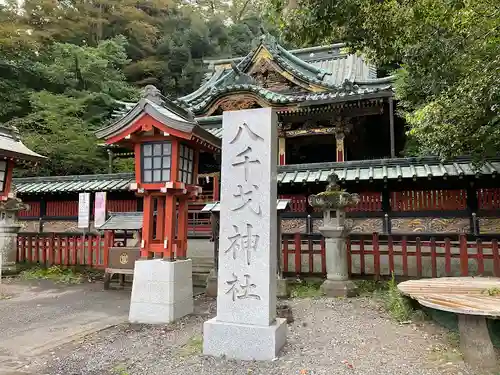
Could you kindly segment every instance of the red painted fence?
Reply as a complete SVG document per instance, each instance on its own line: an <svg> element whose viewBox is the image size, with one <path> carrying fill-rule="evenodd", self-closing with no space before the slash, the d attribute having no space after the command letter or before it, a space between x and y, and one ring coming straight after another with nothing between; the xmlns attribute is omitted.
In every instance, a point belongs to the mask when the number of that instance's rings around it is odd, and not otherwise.
<svg viewBox="0 0 500 375"><path fill-rule="evenodd" d="M370 276L376 279L393 274L405 277L426 277L492 275L500 277L500 256L498 239L493 236L473 238L464 234L436 235L380 235L376 233L371 235L352 234L347 240L347 244L349 271L350 275ZM37 263L45 265L62 265L67 266L80 265L97 268L105 268L107 259L104 253L104 239L98 235L63 234L21 234L18 238L17 261L23 263ZM326 275L326 258L325 239L319 234L283 234L282 261L284 275Z"/></svg>
<svg viewBox="0 0 500 375"><path fill-rule="evenodd" d="M48 234L20 234L18 237L17 262L22 263L36 263L48 266L57 265L70 266L79 265L96 268L101 268L105 267L105 258L103 252L103 241L100 235L62 234L46 233Z"/></svg>
<svg viewBox="0 0 500 375"><path fill-rule="evenodd" d="M347 241L349 271L350 275L371 276L377 279L384 276L390 276L393 271L396 276L411 277L473 276L480 275L492 275L500 277L500 257L498 240L492 236L481 238L469 238L464 234L436 235L432 236L422 235L380 235L376 233L372 235L362 235L352 234ZM290 275L305 275L310 274L325 275L326 271L324 238L318 234L297 234L283 234L283 273Z"/></svg>

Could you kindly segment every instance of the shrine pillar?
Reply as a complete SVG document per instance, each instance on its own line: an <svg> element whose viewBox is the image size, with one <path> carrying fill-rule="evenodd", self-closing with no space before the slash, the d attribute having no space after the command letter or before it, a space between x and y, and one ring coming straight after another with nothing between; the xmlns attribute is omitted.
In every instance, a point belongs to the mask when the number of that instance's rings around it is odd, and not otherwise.
<svg viewBox="0 0 500 375"><path fill-rule="evenodd" d="M278 139L278 165L285 165L286 163L286 138L283 136L279 136Z"/></svg>
<svg viewBox="0 0 500 375"><path fill-rule="evenodd" d="M343 162L345 161L345 157L344 142L345 135L342 131L337 131L335 135L336 139L336 161L339 162Z"/></svg>

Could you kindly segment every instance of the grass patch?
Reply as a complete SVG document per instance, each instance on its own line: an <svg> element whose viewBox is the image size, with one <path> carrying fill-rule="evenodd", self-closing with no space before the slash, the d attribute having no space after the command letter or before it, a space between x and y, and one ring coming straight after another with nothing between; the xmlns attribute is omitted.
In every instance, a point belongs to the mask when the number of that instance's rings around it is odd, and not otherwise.
<svg viewBox="0 0 500 375"><path fill-rule="evenodd" d="M500 296L500 288L493 287L493 288L486 289L482 291L482 294L487 294L489 296Z"/></svg>
<svg viewBox="0 0 500 375"><path fill-rule="evenodd" d="M112 373L118 375L129 375L129 374L125 366L121 365L118 365L112 369Z"/></svg>
<svg viewBox="0 0 500 375"><path fill-rule="evenodd" d="M320 297L324 295L322 291L320 290L321 282L309 281L302 281L295 283L290 286L290 298L315 298Z"/></svg>
<svg viewBox="0 0 500 375"><path fill-rule="evenodd" d="M187 357L200 354L202 353L203 345L203 338L200 336L196 335L191 337L187 343L180 348L180 353L179 353L181 357Z"/></svg>
<svg viewBox="0 0 500 375"><path fill-rule="evenodd" d="M24 280L50 280L56 283L67 284L80 284L83 280L83 275L68 268L62 268L59 266L53 266L48 268L37 267L25 270L20 273L20 278Z"/></svg>
<svg viewBox="0 0 500 375"><path fill-rule="evenodd" d="M378 281L372 280L355 280L354 282L356 286L358 292L360 296L374 295L372 294L385 291L389 288L387 282Z"/></svg>
<svg viewBox="0 0 500 375"><path fill-rule="evenodd" d="M399 322L406 322L411 320L414 311L411 305L410 299L406 297L401 294L397 287L397 283L393 274L391 278L387 283L387 289L380 294L384 303L385 308L394 319Z"/></svg>

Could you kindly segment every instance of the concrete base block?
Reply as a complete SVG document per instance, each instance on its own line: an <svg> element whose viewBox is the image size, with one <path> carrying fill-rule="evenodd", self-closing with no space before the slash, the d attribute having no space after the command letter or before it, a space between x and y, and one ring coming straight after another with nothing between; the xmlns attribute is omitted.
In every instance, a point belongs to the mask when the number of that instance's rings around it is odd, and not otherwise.
<svg viewBox="0 0 500 375"><path fill-rule="evenodd" d="M203 352L205 355L218 356L225 356L229 359L246 360L272 360L277 357L280 351L286 343L287 325L285 319L277 318L273 325L267 326L260 326L231 323L218 321L214 318L205 322L203 328Z"/></svg>
<svg viewBox="0 0 500 375"><path fill-rule="evenodd" d="M287 298L288 296L287 279L277 278L277 297L280 298Z"/></svg>
<svg viewBox="0 0 500 375"><path fill-rule="evenodd" d="M217 297L217 274L215 270L212 270L208 276L207 279L205 292L206 296L211 297Z"/></svg>
<svg viewBox="0 0 500 375"><path fill-rule="evenodd" d="M138 260L135 264L129 315L129 321L132 323L163 324L172 322L180 318L193 312L194 308L193 299L192 274L192 264L191 260L181 260L170 262L159 259L152 260Z"/></svg>
<svg viewBox="0 0 500 375"><path fill-rule="evenodd" d="M357 296L357 289L354 283L350 280L336 281L338 280L330 280L326 279L323 283L319 289L328 297L353 297Z"/></svg>
<svg viewBox="0 0 500 375"><path fill-rule="evenodd" d="M460 346L466 363L483 375L492 374L497 374L500 369L500 364L497 359L496 354L490 336L485 316L478 316L459 314L458 316L459 320Z"/></svg>

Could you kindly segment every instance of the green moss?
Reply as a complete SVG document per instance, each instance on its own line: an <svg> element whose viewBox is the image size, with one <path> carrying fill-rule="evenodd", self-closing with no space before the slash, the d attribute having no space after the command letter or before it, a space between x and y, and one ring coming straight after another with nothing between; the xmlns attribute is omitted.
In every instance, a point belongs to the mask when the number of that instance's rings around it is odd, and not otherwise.
<svg viewBox="0 0 500 375"><path fill-rule="evenodd" d="M57 283L68 284L77 284L81 283L83 278L82 274L74 271L68 268L63 268L59 266L54 266L47 268L37 267L25 270L20 273L20 278L24 280L49 280L53 281Z"/></svg>

